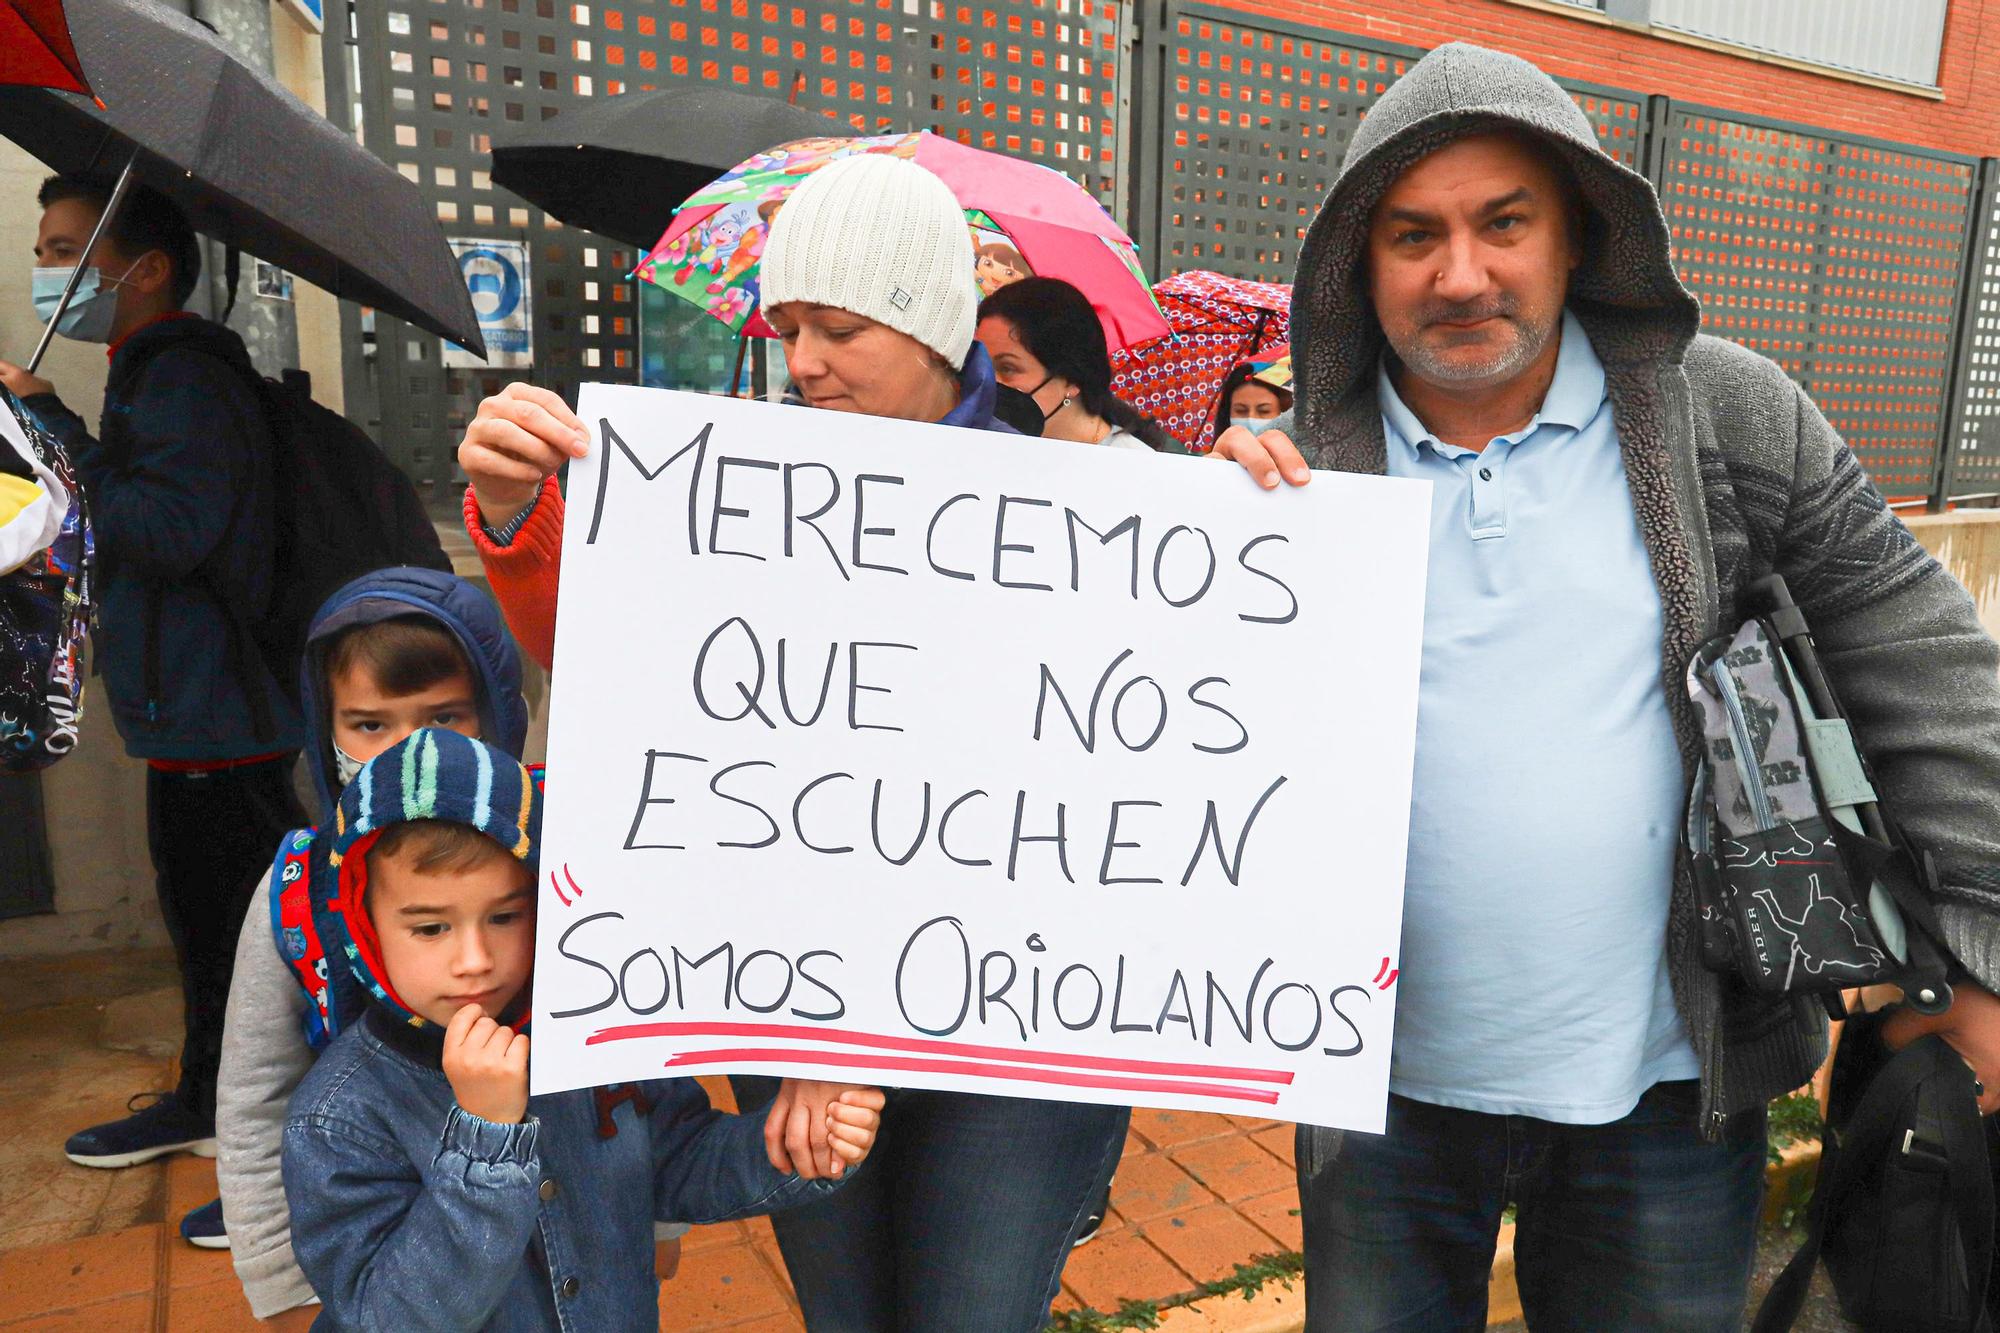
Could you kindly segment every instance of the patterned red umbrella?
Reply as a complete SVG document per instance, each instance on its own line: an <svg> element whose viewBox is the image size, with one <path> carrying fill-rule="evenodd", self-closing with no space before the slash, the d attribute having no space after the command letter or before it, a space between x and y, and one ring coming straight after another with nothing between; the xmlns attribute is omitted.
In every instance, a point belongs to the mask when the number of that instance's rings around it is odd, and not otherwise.
<svg viewBox="0 0 2000 1333"><path fill-rule="evenodd" d="M71 40L61 0L0 0L0 84L52 88L86 94L91 91Z"/></svg>
<svg viewBox="0 0 2000 1333"><path fill-rule="evenodd" d="M1180 273L1157 284L1152 293L1173 331L1169 336L1112 356L1114 392L1199 453L1212 446L1215 400L1224 379L1237 363L1267 356L1289 340L1290 285L1231 278L1213 272L1199 270Z"/></svg>

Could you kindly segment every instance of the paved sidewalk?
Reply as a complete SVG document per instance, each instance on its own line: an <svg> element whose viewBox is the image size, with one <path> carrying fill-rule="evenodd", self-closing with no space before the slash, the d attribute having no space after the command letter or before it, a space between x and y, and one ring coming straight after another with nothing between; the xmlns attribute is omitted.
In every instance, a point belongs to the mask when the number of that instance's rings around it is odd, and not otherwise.
<svg viewBox="0 0 2000 1333"><path fill-rule="evenodd" d="M189 1156L122 1171L94 1171L67 1164L59 1149L72 1130L119 1114L132 1093L171 1086L180 996L171 960L163 953L100 954L0 964L0 1298L0 1331L48 1333L219 1333L232 1329L298 1333L312 1322L307 1310L262 1325L252 1319L225 1253L197 1250L180 1241L173 1225L189 1209L214 1197L213 1163ZM1113 1311L1127 1298L1158 1300L1228 1274L1255 1255L1299 1248L1291 1126L1253 1119L1145 1110L1137 1111L1113 1192L1114 1212L1101 1236L1072 1255L1057 1308ZM682 1332L782 1333L804 1329L767 1221L699 1228L684 1242L680 1271L662 1287L660 1328ZM1220 1296L1167 1319L1166 1333L1287 1333L1300 1327L1303 1298L1296 1283L1289 1292L1274 1284L1255 1302ZM1511 1271L1511 1235L1504 1234L1491 1297L1495 1323L1519 1318ZM1751 1308L1797 1238L1767 1234ZM1801 1329L1841 1330L1829 1292L1817 1290ZM724 1079L702 1079L718 1106L733 1105Z"/></svg>
<svg viewBox="0 0 2000 1333"><path fill-rule="evenodd" d="M119 1114L131 1093L170 1086L179 1000L171 960L160 954L101 954L5 964L0 972L0 1215L0 1330L45 1333L221 1333L226 1330L303 1330L311 1316L304 1310L265 1325L252 1320L225 1253L195 1250L173 1228L183 1213L214 1196L213 1163L187 1156L117 1172L73 1167L60 1154L61 1141L76 1128ZM1230 1273L1241 1261L1299 1245L1290 1126L1262 1120L1144 1110L1136 1113L1113 1193L1114 1212L1100 1237L1073 1254L1057 1308L1115 1309L1126 1298L1160 1299ZM688 1333L724 1329L761 1333L804 1329L767 1221L698 1228L684 1243L680 1271L662 1287L660 1328ZM703 1079L717 1105L732 1105L724 1079Z"/></svg>

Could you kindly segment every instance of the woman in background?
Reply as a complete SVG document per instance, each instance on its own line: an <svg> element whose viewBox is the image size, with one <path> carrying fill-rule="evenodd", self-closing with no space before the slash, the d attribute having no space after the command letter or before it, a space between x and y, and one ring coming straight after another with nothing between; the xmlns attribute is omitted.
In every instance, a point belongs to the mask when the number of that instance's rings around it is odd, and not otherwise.
<svg viewBox="0 0 2000 1333"><path fill-rule="evenodd" d="M978 308L977 338L991 357L998 382L1030 396L1043 419L1042 437L1126 449L1184 452L1163 429L1112 393L1109 355L1101 323L1089 300L1076 287L1059 279L1032 276L1002 287L985 298Z"/></svg>

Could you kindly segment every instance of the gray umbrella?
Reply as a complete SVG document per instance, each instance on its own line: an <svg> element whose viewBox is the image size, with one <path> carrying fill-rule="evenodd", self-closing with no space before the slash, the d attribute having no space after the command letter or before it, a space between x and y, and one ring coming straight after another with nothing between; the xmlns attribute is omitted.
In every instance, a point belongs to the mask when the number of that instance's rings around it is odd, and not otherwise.
<svg viewBox="0 0 2000 1333"><path fill-rule="evenodd" d="M121 176L119 191L135 178L180 204L197 230L290 271L339 297L372 306L483 354L485 346L461 271L420 190L270 78L244 64L211 30L153 0L65 0L71 34L104 108L78 95L43 89L0 87L0 133L59 172Z"/></svg>
<svg viewBox="0 0 2000 1333"><path fill-rule="evenodd" d="M493 181L566 223L648 250L657 242L681 202L715 178L760 151L800 138L853 133L845 124L768 97L701 83L607 98L518 129L495 132L492 145Z"/></svg>

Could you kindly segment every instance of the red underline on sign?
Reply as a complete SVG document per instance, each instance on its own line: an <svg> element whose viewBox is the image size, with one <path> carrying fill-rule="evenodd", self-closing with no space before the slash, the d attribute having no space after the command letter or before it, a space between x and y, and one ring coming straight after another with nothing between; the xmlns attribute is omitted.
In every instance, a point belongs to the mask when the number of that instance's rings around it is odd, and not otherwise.
<svg viewBox="0 0 2000 1333"><path fill-rule="evenodd" d="M687 1052L668 1057L664 1067L678 1072L695 1066L728 1063L785 1063L967 1075L1034 1083L1135 1092L1160 1092L1272 1104L1279 1100L1279 1091L1189 1080L1150 1079L1044 1070L972 1061L943 1060L784 1048L737 1048Z"/></svg>
<svg viewBox="0 0 2000 1333"><path fill-rule="evenodd" d="M1291 1071L1136 1060L1078 1054L1041 1052L784 1024L681 1022L659 1022L622 1025L597 1031L586 1038L586 1046L611 1041L658 1037L739 1037L798 1040L965 1058L1175 1077L1213 1078L1289 1085L1295 1077Z"/></svg>

